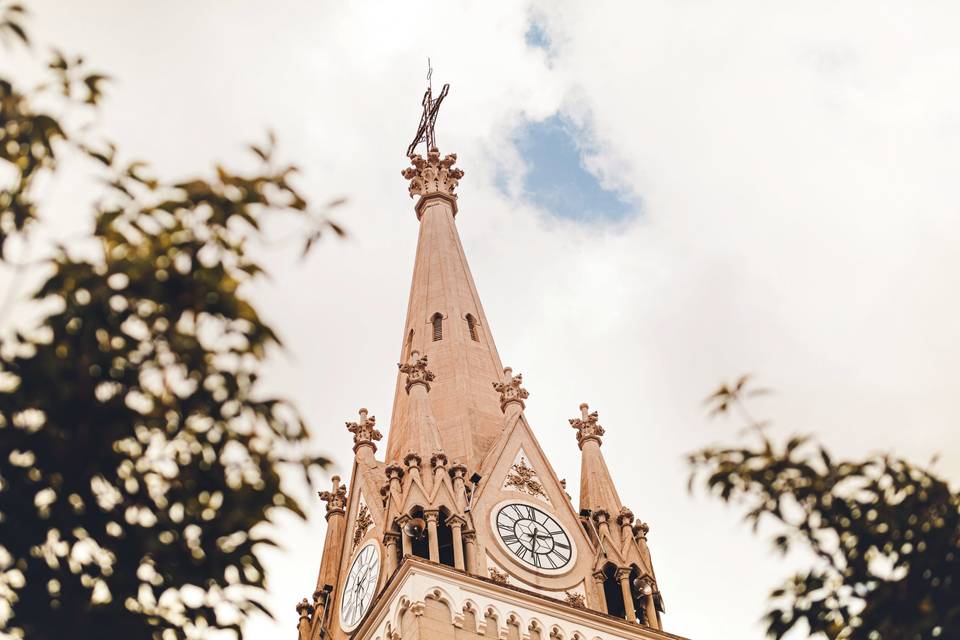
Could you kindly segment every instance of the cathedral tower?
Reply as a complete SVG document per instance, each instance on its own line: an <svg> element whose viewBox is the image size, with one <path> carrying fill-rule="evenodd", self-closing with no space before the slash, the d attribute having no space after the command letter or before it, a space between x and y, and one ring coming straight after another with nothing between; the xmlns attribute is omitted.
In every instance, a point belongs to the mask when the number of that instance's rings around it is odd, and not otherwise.
<svg viewBox="0 0 960 640"><path fill-rule="evenodd" d="M454 223L458 210L456 187L463 174L454 155L441 156L434 143L433 127L446 87L435 100L428 89L420 129L408 153L411 166L404 170L419 226L419 238L400 355L392 418L383 461L375 457L382 435L366 408L345 426L354 435L354 463L348 488L334 477L331 489L320 494L327 506L327 530L314 596L299 603L298 640L341 639L387 640L504 638L509 639L678 638L661 630L663 605L646 541L648 529L621 501L601 452L604 429L585 403L563 429L582 452L579 505L576 509L523 414L528 395L521 375L502 365ZM413 152L420 141L427 142L426 158ZM544 427L557 434L560 425Z"/></svg>

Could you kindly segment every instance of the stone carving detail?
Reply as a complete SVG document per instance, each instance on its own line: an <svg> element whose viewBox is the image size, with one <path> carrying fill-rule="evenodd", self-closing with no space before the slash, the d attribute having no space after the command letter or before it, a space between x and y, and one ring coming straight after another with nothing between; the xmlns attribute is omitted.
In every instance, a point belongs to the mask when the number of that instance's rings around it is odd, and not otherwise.
<svg viewBox="0 0 960 640"><path fill-rule="evenodd" d="M422 384L429 392L430 384L434 379L434 374L427 368L428 364L428 357L425 355L421 355L419 351L412 351L409 359L407 363L398 363L399 370L407 376L405 388L408 394L413 386L417 384Z"/></svg>
<svg viewBox="0 0 960 640"><path fill-rule="evenodd" d="M296 606L296 610L301 620L305 619L309 619L313 614L315 609L313 605L309 603L307 599L303 598Z"/></svg>
<svg viewBox="0 0 960 640"><path fill-rule="evenodd" d="M624 506L621 509L617 517L617 524L622 527L625 526L629 526L633 522L634 516L633 512L629 508Z"/></svg>
<svg viewBox="0 0 960 640"><path fill-rule="evenodd" d="M586 608L586 603L584 595L576 592L564 591L564 599L566 603L578 608Z"/></svg>
<svg viewBox="0 0 960 640"><path fill-rule="evenodd" d="M577 437L578 445L582 448L584 443L589 440L596 440L599 445L605 432L602 426L598 422L598 412L596 411L589 413L589 405L585 403L580 404L581 417L569 420L570 425L577 430Z"/></svg>
<svg viewBox="0 0 960 640"><path fill-rule="evenodd" d="M441 450L435 450L430 459L430 463L432 468L445 468L448 463L448 458L446 454Z"/></svg>
<svg viewBox="0 0 960 640"><path fill-rule="evenodd" d="M360 444L371 443L382 439L382 433L375 428L375 416L368 416L368 412L366 408L359 409L359 422L345 422L348 431L352 433L354 438L354 451Z"/></svg>
<svg viewBox="0 0 960 640"><path fill-rule="evenodd" d="M523 408L525 408L524 400L529 397L528 391L521 386L523 382L522 374L512 375L512 368L508 367L503 370L505 382L493 382L493 387L500 395L500 402L501 410L505 411L506 406L511 403L517 403Z"/></svg>
<svg viewBox="0 0 960 640"><path fill-rule="evenodd" d="M504 572L502 572L495 568L491 567L489 570L489 575L491 580L497 583L502 584L508 584L508 575Z"/></svg>
<svg viewBox="0 0 960 640"><path fill-rule="evenodd" d="M428 152L426 160L417 153L410 156L411 167L405 168L402 172L403 177L410 181L408 190L411 198L415 195L423 197L439 193L456 199L455 190L464 173L461 169L453 167L457 159L456 154L448 154L441 160L438 148L431 148Z"/></svg>
<svg viewBox="0 0 960 640"><path fill-rule="evenodd" d="M356 519L353 537L353 548L356 549L370 527L374 523L366 505L361 505Z"/></svg>
<svg viewBox="0 0 960 640"><path fill-rule="evenodd" d="M332 476L332 490L318 492L320 499L326 502L326 514L328 519L333 513L344 513L346 501L347 489L345 485L341 484L339 476Z"/></svg>
<svg viewBox="0 0 960 640"><path fill-rule="evenodd" d="M504 487L511 487L529 495L541 497L546 499L547 497L543 487L538 478L535 470L527 464L525 459L522 455L519 461L512 465L509 472L505 478Z"/></svg>
<svg viewBox="0 0 960 640"><path fill-rule="evenodd" d="M641 540L646 540L650 529L649 525L639 519L637 519L634 524L632 529L635 537Z"/></svg>

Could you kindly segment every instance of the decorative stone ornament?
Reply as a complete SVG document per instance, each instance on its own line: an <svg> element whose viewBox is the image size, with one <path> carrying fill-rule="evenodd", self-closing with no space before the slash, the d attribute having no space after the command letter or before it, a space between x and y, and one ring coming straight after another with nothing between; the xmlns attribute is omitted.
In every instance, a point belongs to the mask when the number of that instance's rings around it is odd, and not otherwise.
<svg viewBox="0 0 960 640"><path fill-rule="evenodd" d="M528 391L521 386L523 382L522 374L513 375L512 368L508 367L503 369L504 378L504 382L493 382L493 387L500 395L500 409L505 412L508 404L515 403L519 404L521 409L525 408L524 400L529 397Z"/></svg>
<svg viewBox="0 0 960 640"><path fill-rule="evenodd" d="M408 394L413 386L419 384L424 386L428 392L430 389L430 384L434 379L434 375L427 367L428 363L428 359L427 355L421 355L419 351L414 350L406 363L398 363L399 370L407 376L405 387Z"/></svg>
<svg viewBox="0 0 960 640"><path fill-rule="evenodd" d="M359 422L345 422L348 431L352 433L354 438L354 453L360 446L368 444L376 449L374 442L382 439L382 433L378 431L375 427L376 420L375 416L368 416L368 410L365 408L359 408Z"/></svg>
<svg viewBox="0 0 960 640"><path fill-rule="evenodd" d="M498 570L498 569L491 567L489 570L489 575L491 580L497 583L502 584L508 584L508 575L504 572Z"/></svg>
<svg viewBox="0 0 960 640"><path fill-rule="evenodd" d="M355 549L360 543L368 530L373 523L373 520L366 505L361 505L355 523L353 538L353 548Z"/></svg>
<svg viewBox="0 0 960 640"><path fill-rule="evenodd" d="M314 606L308 602L307 598L303 598L296 606L296 611L298 614L300 619L309 618L313 614L314 610Z"/></svg>
<svg viewBox="0 0 960 640"><path fill-rule="evenodd" d="M596 411L589 413L589 405L583 402L579 407L581 411L581 417L569 420L570 425L577 430L577 439L579 447L582 449L586 441L593 440L597 441L598 445L602 443L601 438L605 432L603 428L598 422L598 412Z"/></svg>
<svg viewBox="0 0 960 640"><path fill-rule="evenodd" d="M633 533L636 538L640 540L646 540L650 529L649 525L641 520L637 519L633 527Z"/></svg>
<svg viewBox="0 0 960 640"><path fill-rule="evenodd" d="M585 608L587 603L583 594L569 591L564 591L564 599L566 603L578 608Z"/></svg>
<svg viewBox="0 0 960 640"><path fill-rule="evenodd" d="M542 484L539 479L534 468L527 464L526 459L521 455L516 463L512 465L504 480L503 488L512 488L528 495L539 497L546 499L547 497Z"/></svg>
<svg viewBox="0 0 960 640"><path fill-rule="evenodd" d="M329 519L332 515L345 513L347 490L346 485L340 484L340 476L332 476L332 487L331 491L324 491L318 492L320 499L326 502L326 518Z"/></svg>
<svg viewBox="0 0 960 640"><path fill-rule="evenodd" d="M411 199L416 195L421 197L421 202L432 196L440 196L454 203L454 213L456 213L455 201L457 196L454 192L460 179L464 176L463 170L453 167L457 159L456 154L448 154L441 160L439 150L434 147L429 150L426 159L418 154L414 154L409 157L412 166L402 170L403 177L410 181L408 189ZM422 214L418 205L418 219Z"/></svg>

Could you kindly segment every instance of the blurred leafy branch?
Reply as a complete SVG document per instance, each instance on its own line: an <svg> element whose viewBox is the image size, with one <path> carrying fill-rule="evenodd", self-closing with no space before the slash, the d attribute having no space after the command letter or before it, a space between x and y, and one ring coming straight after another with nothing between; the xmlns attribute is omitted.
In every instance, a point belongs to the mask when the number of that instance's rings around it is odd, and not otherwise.
<svg viewBox="0 0 960 640"><path fill-rule="evenodd" d="M339 200L316 213L290 182L296 167L275 165L275 141L251 148L261 163L258 171L243 175L218 166L213 176L169 183L152 176L145 163L119 164L113 144L93 144L72 132L61 116L33 108L41 95L54 92L67 108L97 109L107 76L85 71L83 60L55 52L48 68L51 82L27 91L0 77L0 168L13 178L0 191L0 264L11 265L2 250L11 238L25 235L38 221L41 175L56 173L61 154L74 151L94 160L103 172L100 198L92 217L95 252L83 259L60 247L44 265L48 271L33 300L46 314L34 328L0 341L0 632L36 640L64 638L200 638L216 627L241 635L246 615L263 610L264 568L257 556L258 547L276 544L258 527L283 510L303 516L302 508L280 482L283 465L301 469L305 478L328 461L310 451L307 427L294 405L257 392L257 371L278 338L243 293L244 286L265 274L248 245L262 236L266 218L289 212L308 222L307 251L324 232L344 233L326 214ZM0 6L0 35L6 46L31 46L21 4Z"/></svg>
<svg viewBox="0 0 960 640"><path fill-rule="evenodd" d="M774 545L782 554L799 545L815 554L815 567L794 576L771 593L771 604L766 619L768 637L780 639L793 628L806 629L811 637L859 640L960 638L960 494L954 493L946 482L927 470L895 456L875 455L859 460L836 460L809 436L796 436L781 445L767 434L767 423L755 420L747 409L747 399L762 390L754 390L747 375L731 385L723 385L706 399L711 415L740 414L753 441L741 447L703 449L689 455L691 490L698 482L726 502L734 502L747 507L746 519L756 532L762 521L775 524Z"/></svg>

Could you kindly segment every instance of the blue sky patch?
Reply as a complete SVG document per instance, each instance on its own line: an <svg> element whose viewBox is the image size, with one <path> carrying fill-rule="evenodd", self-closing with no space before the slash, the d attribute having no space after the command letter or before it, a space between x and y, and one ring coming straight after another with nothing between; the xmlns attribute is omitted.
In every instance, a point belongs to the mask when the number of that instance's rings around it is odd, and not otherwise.
<svg viewBox="0 0 960 640"><path fill-rule="evenodd" d="M623 194L604 188L596 177L585 168L581 149L577 142L578 132L576 126L557 114L539 122L531 122L522 127L514 137L518 152L528 166L522 186L524 196L538 206L559 217L584 222L620 221L638 209L637 204ZM503 189L505 185L498 181L498 185Z"/></svg>
<svg viewBox="0 0 960 640"><path fill-rule="evenodd" d="M550 46L550 38L548 33L543 24L537 21L532 21L524 36L527 45L533 48L538 48L548 52Z"/></svg>

